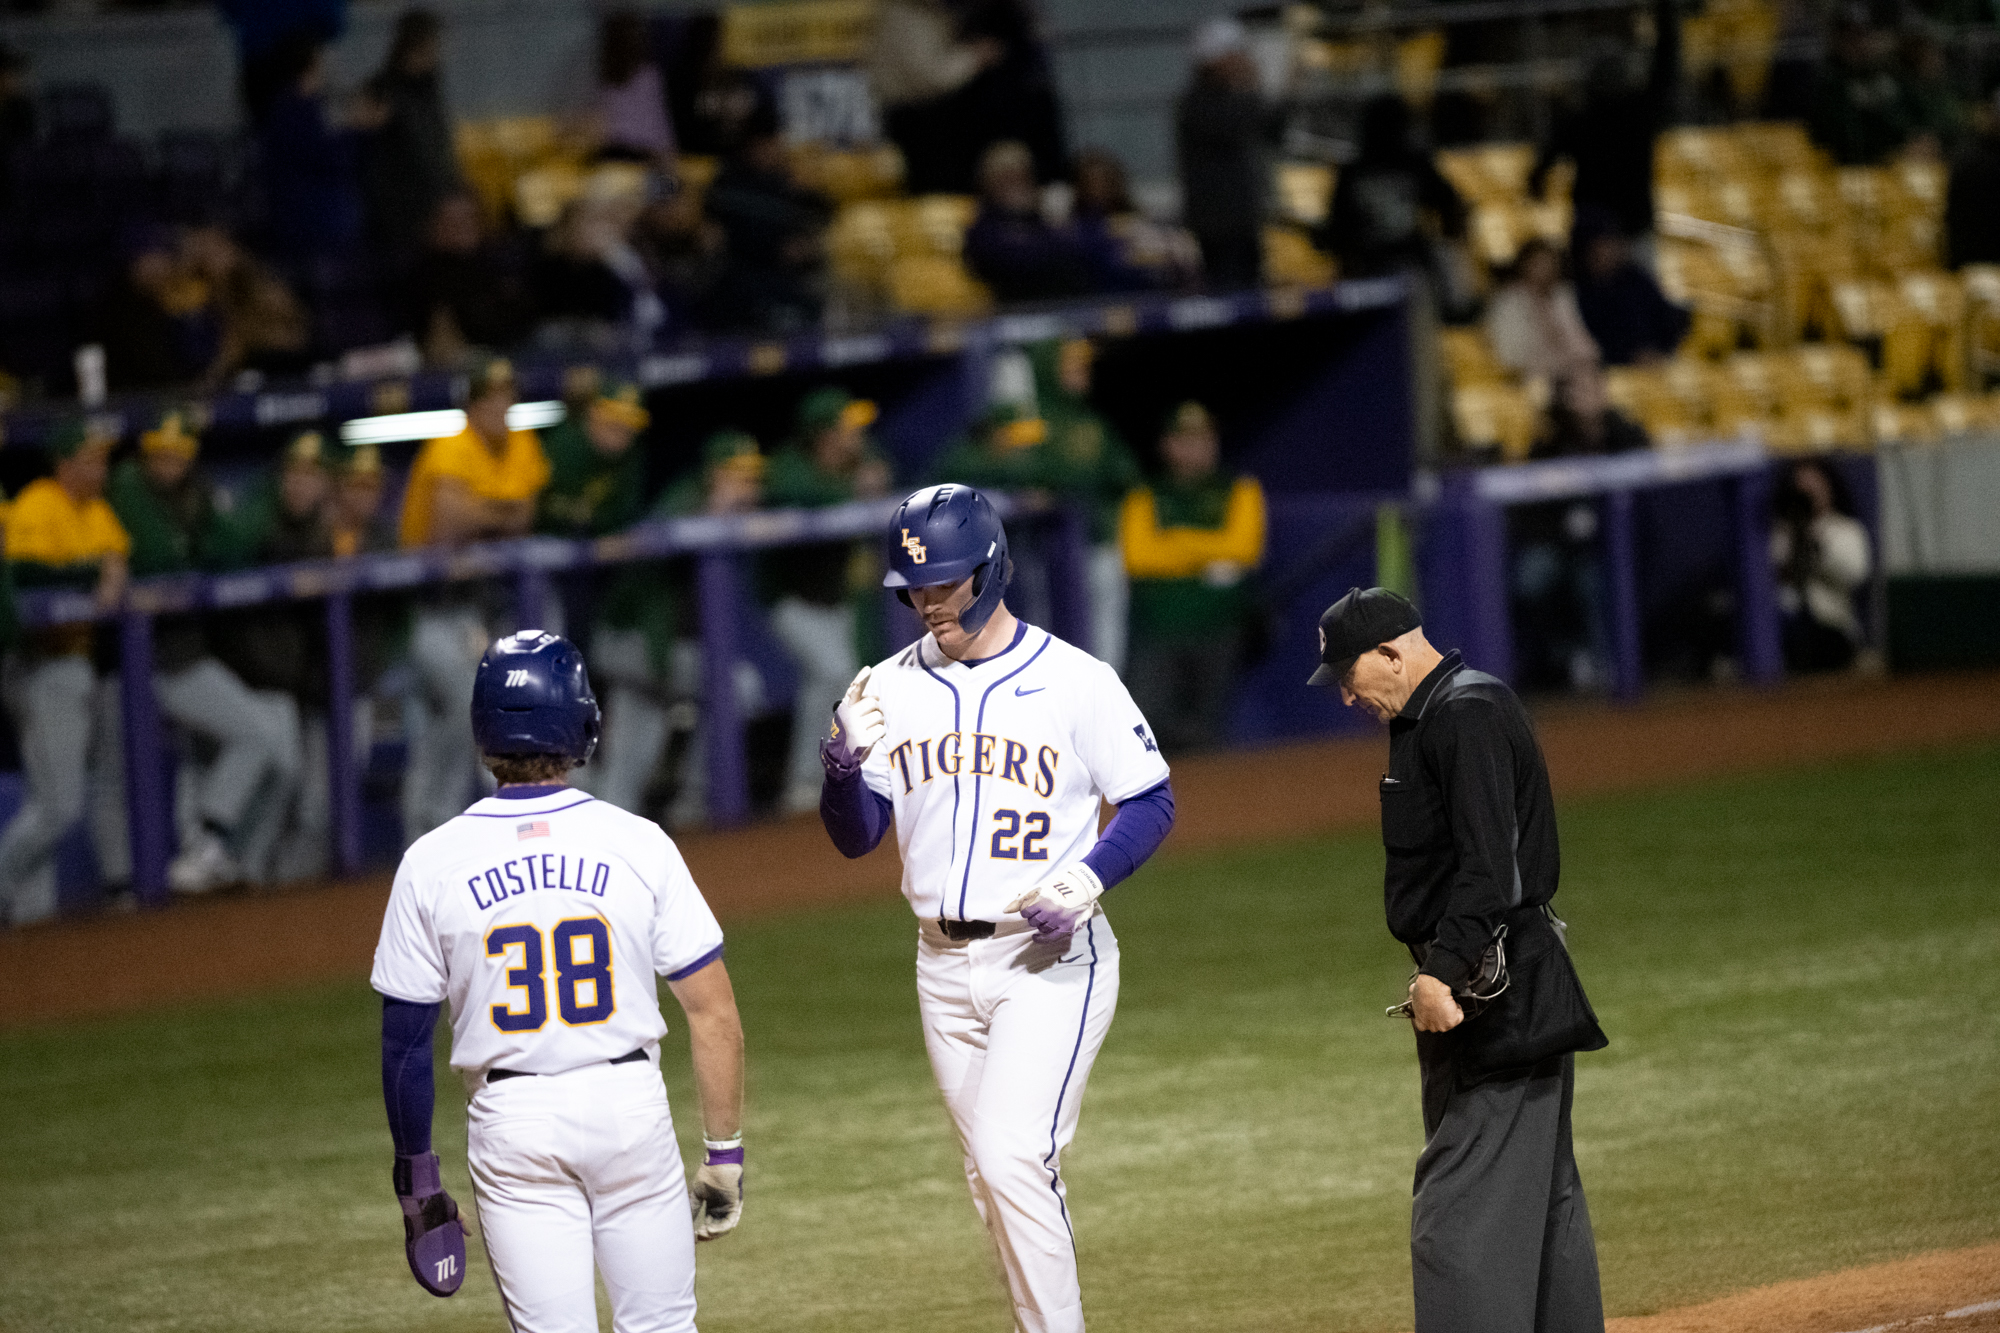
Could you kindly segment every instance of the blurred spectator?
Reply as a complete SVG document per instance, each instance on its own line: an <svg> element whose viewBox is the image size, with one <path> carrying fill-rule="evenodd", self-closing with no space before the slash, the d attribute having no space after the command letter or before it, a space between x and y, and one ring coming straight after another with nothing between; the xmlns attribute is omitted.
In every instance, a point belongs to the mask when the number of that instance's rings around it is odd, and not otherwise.
<svg viewBox="0 0 2000 1333"><path fill-rule="evenodd" d="M1954 84L1945 46L1937 32L1921 19L1912 19L1905 27L1899 50L1905 113L1913 137L1905 150L1932 159L1947 158L1965 142L1969 129L1967 109Z"/></svg>
<svg viewBox="0 0 2000 1333"><path fill-rule="evenodd" d="M1616 453L1649 447L1651 441L1644 428L1613 407L1608 397L1603 377L1594 370L1574 375L1553 385L1549 403L1531 452L1532 457L1556 457Z"/></svg>
<svg viewBox="0 0 2000 1333"><path fill-rule="evenodd" d="M1506 513L1508 609L1515 636L1514 662L1519 688L1534 690L1597 690L1607 683L1603 651L1607 641L1603 607L1603 575L1598 510L1591 501L1568 500L1511 505Z"/></svg>
<svg viewBox="0 0 2000 1333"><path fill-rule="evenodd" d="M281 51L287 41L302 38L321 44L330 44L345 32L348 0L216 0L223 19L235 32L239 57L239 91L254 123L261 122L270 104L286 82L282 67L291 58Z"/></svg>
<svg viewBox="0 0 2000 1333"><path fill-rule="evenodd" d="M1430 155L1419 146L1408 106L1398 94L1385 94L1368 101L1362 116L1357 157L1339 172L1326 221L1314 232L1315 244L1337 257L1343 277L1376 276L1410 270L1436 270L1439 257L1433 252L1437 239L1463 236L1467 210L1454 188L1437 172Z"/></svg>
<svg viewBox="0 0 2000 1333"><path fill-rule="evenodd" d="M664 171L671 171L676 148L661 72L653 58L644 19L639 13L627 10L606 15L600 26L597 83L593 106L593 128L600 158L653 163Z"/></svg>
<svg viewBox="0 0 2000 1333"><path fill-rule="evenodd" d="M28 61L23 54L9 46L0 43L0 160L11 159L15 151L34 143L37 130L37 116L35 103L27 88Z"/></svg>
<svg viewBox="0 0 2000 1333"><path fill-rule="evenodd" d="M1600 352L1583 323L1574 289L1562 279L1560 258L1551 243L1538 237L1524 244L1515 259L1509 279L1491 299L1485 319L1485 331L1497 361L1519 375L1560 383L1577 376L1596 373Z"/></svg>
<svg viewBox="0 0 2000 1333"><path fill-rule="evenodd" d="M1199 252L1185 231L1156 224L1133 206L1122 161L1109 151L1092 148L1078 153L1074 164L1071 230L1083 256L1089 289L1098 292L1124 292L1189 286L1199 273Z"/></svg>
<svg viewBox="0 0 2000 1333"><path fill-rule="evenodd" d="M632 202L609 193L588 192L567 207L558 222L544 237L532 271L538 318L537 342L546 350L601 355L648 348L665 321L665 309L654 289L650 275L630 236L638 212Z"/></svg>
<svg viewBox="0 0 2000 1333"><path fill-rule="evenodd" d="M363 207L356 162L356 137L349 127L336 124L328 109L325 47L308 37L286 38L272 57L277 86L258 132L259 161L267 198L269 239L274 253L301 274L318 261L350 261L359 252L363 236ZM383 108L371 102L356 107L354 126L373 129L383 121Z"/></svg>
<svg viewBox="0 0 2000 1333"><path fill-rule="evenodd" d="M592 645L592 677L607 680L605 723L606 748L591 780L592 794L630 812L645 814L646 796L671 739L677 714L694 718L686 743L669 820L678 829L705 820L708 760L701 718L703 662L689 562L630 565L614 577ZM740 514L760 507L766 463L753 436L725 428L704 442L701 468L666 491L653 509L653 517ZM738 660L733 683L740 712L747 717L763 710L761 677L748 661Z"/></svg>
<svg viewBox="0 0 2000 1333"><path fill-rule="evenodd" d="M215 637L220 658L252 689L282 691L298 709L301 747L296 795L285 817L273 860L273 878L281 882L321 876L331 867L330 790L327 771L328 653L324 607L314 602L280 602L232 614ZM226 522L230 548L224 564L265 565L326 558L334 554L328 510L333 487L326 442L319 431L298 432L287 445L277 465Z"/></svg>
<svg viewBox="0 0 2000 1333"><path fill-rule="evenodd" d="M404 323L420 337L427 364L450 367L461 363L472 348L507 349L525 336L533 313L522 272L505 248L487 235L477 199L467 193L451 193L441 200L432 216L423 247L410 282L410 308Z"/></svg>
<svg viewBox="0 0 2000 1333"><path fill-rule="evenodd" d="M727 263L727 242L721 227L703 214L701 198L689 189L678 189L648 203L640 215L633 241L652 276L670 324L692 324L700 317Z"/></svg>
<svg viewBox="0 0 2000 1333"><path fill-rule="evenodd" d="M856 575L858 563L870 553L867 543L839 541L775 548L764 556L764 580L773 599L772 627L800 672L782 809L789 814L817 809L823 775L817 751L825 721L860 667L856 657L854 594L866 585ZM832 386L809 393L799 407L795 438L772 458L765 485L765 502L777 508L817 508L886 494L891 478L889 465L870 440L868 428L876 418L876 405Z"/></svg>
<svg viewBox="0 0 2000 1333"><path fill-rule="evenodd" d="M1867 528L1856 517L1844 483L1833 469L1814 459L1794 464L1774 497L1770 551L1777 578L1784 656L1789 669L1799 672L1837 671L1852 666L1863 637L1854 594L1869 578L1873 552Z"/></svg>
<svg viewBox="0 0 2000 1333"><path fill-rule="evenodd" d="M226 386L241 370L273 375L300 374L310 365L310 327L302 305L276 274L248 254L219 225L190 228L181 238L180 257L185 271L204 284L221 320L221 341L215 357L201 378L200 387L211 391Z"/></svg>
<svg viewBox="0 0 2000 1333"><path fill-rule="evenodd" d="M1199 243L1208 287L1223 291L1262 283L1262 237L1270 185L1269 149L1283 128L1282 111L1264 98L1242 24L1233 18L1215 18L1200 26L1193 41L1194 75L1176 110L1176 137L1182 193L1183 221Z"/></svg>
<svg viewBox="0 0 2000 1333"><path fill-rule="evenodd" d="M728 159L706 193L706 209L727 236L727 263L710 300L710 322L720 327L775 332L797 331L817 326L823 302L824 234L833 212L830 200L796 183L774 109L766 102L744 123L742 147Z"/></svg>
<svg viewBox="0 0 2000 1333"><path fill-rule="evenodd" d="M645 508L646 457L632 446L651 420L636 385L607 380L593 387L586 400L560 423L548 430L543 442L551 469L549 482L539 497L536 530L572 538L596 537L619 531L638 520Z"/></svg>
<svg viewBox="0 0 2000 1333"><path fill-rule="evenodd" d="M886 0L878 7L868 59L868 76L876 99L883 108L885 134L903 152L906 188L910 193L970 193L973 186L973 166L985 144L972 142L956 94L983 70L998 64L1005 54L1004 45L989 35L968 39L961 34L957 15L945 0Z"/></svg>
<svg viewBox="0 0 2000 1333"><path fill-rule="evenodd" d="M1820 71L1812 97L1809 126L1813 139L1842 165L1875 165L1900 149L1911 137L1912 125L1906 93L1891 64L1894 36L1870 25L1865 9L1857 6L1835 21L1829 59Z"/></svg>
<svg viewBox="0 0 2000 1333"><path fill-rule="evenodd" d="M1090 288L1084 256L1075 236L1066 228L1053 227L1041 214L1032 156L1025 145L1008 140L989 147L980 165L981 208L964 239L964 259L971 272L988 286L1002 303L1081 295Z"/></svg>
<svg viewBox="0 0 2000 1333"><path fill-rule="evenodd" d="M1608 365L1648 364L1672 356L1692 323L1688 312L1668 300L1651 274L1633 259L1631 243L1608 212L1593 207L1577 211L1572 250L1580 262L1574 296L1583 325Z"/></svg>
<svg viewBox="0 0 2000 1333"><path fill-rule="evenodd" d="M107 880L129 879L123 806L117 674L107 671L95 641L103 632L88 624L36 631L10 651L0 682L17 730L25 790L23 803L0 836L0 922L19 926L54 915L57 904L53 857L56 846L88 808L100 865ZM93 593L100 607L118 606L127 580L130 540L103 496L114 434L76 417L58 425L48 447L54 475L31 482L17 495L6 518L5 553L14 584L23 590L57 588Z"/></svg>
<svg viewBox="0 0 2000 1333"><path fill-rule="evenodd" d="M1575 207L1590 205L1605 209L1629 238L1650 237L1654 226L1654 142L1670 117L1681 61L1681 33L1678 0L1654 0L1652 15L1655 35L1647 80L1642 88L1631 85L1627 51L1622 43L1600 50L1589 65L1581 104L1556 118L1529 178L1530 191L1545 198L1549 169L1561 158L1572 161L1575 171L1571 195Z"/></svg>
<svg viewBox="0 0 2000 1333"><path fill-rule="evenodd" d="M1058 495L1085 508L1091 549L1089 579L1093 654L1124 674L1130 594L1118 534L1119 509L1127 493L1141 481L1137 466L1125 442L1089 401L1097 348L1090 340L1081 338L1037 343L1029 349L1037 404L1046 424L1049 483Z"/></svg>
<svg viewBox="0 0 2000 1333"><path fill-rule="evenodd" d="M281 692L253 689L213 655L206 619L197 613L156 617L153 630L155 688L163 714L197 743L180 771L194 791L181 827L181 850L168 867L169 886L178 893L200 893L243 880L264 881L300 769L300 728L296 702ZM131 539L131 569L135 578L187 573L216 566L228 540L214 487L196 461L200 443L186 413L169 410L140 435L139 457L120 463L109 481L109 501ZM213 747L214 760L202 763L201 750Z"/></svg>
<svg viewBox="0 0 2000 1333"><path fill-rule="evenodd" d="M370 445L345 449L334 466L334 484L328 507L329 544L333 555L339 558L396 549L398 544L396 528L382 513L387 481L379 449Z"/></svg>
<svg viewBox="0 0 2000 1333"><path fill-rule="evenodd" d="M1952 159L1945 212L1944 239L1947 263L1955 269L1969 263L2000 263L2000 92L1976 109L1973 119L1974 135Z"/></svg>
<svg viewBox="0 0 2000 1333"><path fill-rule="evenodd" d="M169 228L144 226L127 238L125 271L111 289L95 320L97 340L105 347L108 382L115 391L189 385L214 365L221 346L221 318L207 283L184 264L179 252L179 240Z"/></svg>
<svg viewBox="0 0 2000 1333"><path fill-rule="evenodd" d="M427 9L407 9L399 18L383 65L366 86L365 94L381 107L382 122L362 141L362 175L373 242L390 257L390 270L400 272L425 238L426 230L443 200L464 187L440 79L441 28L437 16Z"/></svg>
<svg viewBox="0 0 2000 1333"><path fill-rule="evenodd" d="M961 177L995 142L1014 141L1026 145L1032 156L1036 181L1045 183L1066 177L1068 165L1066 138L1047 49L1031 0L962 0L958 5L960 35L981 50L997 51L997 58L985 63L959 93L952 114L966 127L957 167Z"/></svg>
<svg viewBox="0 0 2000 1333"><path fill-rule="evenodd" d="M399 537L404 548L454 547L473 542L525 535L531 529L537 498L549 479L550 465L535 432L510 428L506 416L518 398L511 363L492 357L476 366L470 378L463 430L458 435L430 440L418 453L406 481ZM412 623L409 658L415 670L417 695L405 712L411 739L402 796L405 844L461 813L474 795L476 756L470 721L472 682L481 656L501 626L510 622L508 590L490 582L437 585L420 594Z"/></svg>
<svg viewBox="0 0 2000 1333"><path fill-rule="evenodd" d="M1160 744L1168 753L1187 753L1221 744L1229 693L1240 659L1246 621L1252 610L1249 580L1265 554L1265 509L1262 489L1253 476L1229 476L1220 471L1219 440L1211 416L1199 403L1187 402L1173 412L1160 441L1162 474L1158 484L1138 486L1124 499L1119 532L1131 583L1132 626L1128 680L1135 702L1153 723Z"/></svg>

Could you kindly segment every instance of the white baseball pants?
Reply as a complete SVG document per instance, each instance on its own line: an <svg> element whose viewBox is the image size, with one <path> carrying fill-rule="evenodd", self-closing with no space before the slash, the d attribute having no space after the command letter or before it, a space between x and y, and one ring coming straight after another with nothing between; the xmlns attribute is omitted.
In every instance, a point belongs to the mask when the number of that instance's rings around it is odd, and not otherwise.
<svg viewBox="0 0 2000 1333"><path fill-rule="evenodd" d="M932 1068L960 1137L973 1202L994 1244L1012 1301L1018 1333L1080 1333L1084 1329L1074 1239L1060 1167L1060 1154L1074 1136L1085 1083L1114 1015L1119 980L1118 944L1101 912L1063 947L1036 944L1026 922L1010 919L993 938L953 943L930 920L921 924L917 971L920 1008Z"/></svg>
<svg viewBox="0 0 2000 1333"><path fill-rule="evenodd" d="M651 1060L620 1065L594 1064L562 1075L520 1077L482 1084L468 1107L468 1161L476 1187L480 1231L514 1333L598 1333L593 1268L602 1272L612 1307L614 1333L693 1333L695 1257L690 1205L664 1086Z"/></svg>

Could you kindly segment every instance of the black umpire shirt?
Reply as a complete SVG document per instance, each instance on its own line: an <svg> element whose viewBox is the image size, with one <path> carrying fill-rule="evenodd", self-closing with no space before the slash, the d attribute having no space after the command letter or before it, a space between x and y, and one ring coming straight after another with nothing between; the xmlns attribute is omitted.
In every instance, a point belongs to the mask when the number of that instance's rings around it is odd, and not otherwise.
<svg viewBox="0 0 2000 1333"><path fill-rule="evenodd" d="M1558 889L1558 843L1546 766L1522 703L1501 680L1466 667L1455 649L1421 682L1390 726L1390 766L1380 785L1386 863L1385 900L1389 931L1422 957L1421 971L1455 988L1465 980L1511 911L1546 904Z"/></svg>

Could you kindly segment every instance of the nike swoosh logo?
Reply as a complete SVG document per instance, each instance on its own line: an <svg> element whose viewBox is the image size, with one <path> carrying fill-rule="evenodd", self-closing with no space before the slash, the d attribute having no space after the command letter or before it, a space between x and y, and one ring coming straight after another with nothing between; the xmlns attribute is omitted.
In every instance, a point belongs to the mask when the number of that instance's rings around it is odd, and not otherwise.
<svg viewBox="0 0 2000 1333"><path fill-rule="evenodd" d="M1023 697L1044 691L1047 687L1037 687L1031 690L1022 688L1017 686L1015 693L1017 697Z"/></svg>

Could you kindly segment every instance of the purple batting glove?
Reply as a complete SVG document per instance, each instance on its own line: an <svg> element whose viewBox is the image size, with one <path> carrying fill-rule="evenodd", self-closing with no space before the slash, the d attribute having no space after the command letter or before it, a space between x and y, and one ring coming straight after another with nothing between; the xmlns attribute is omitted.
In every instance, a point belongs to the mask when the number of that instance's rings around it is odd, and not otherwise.
<svg viewBox="0 0 2000 1333"><path fill-rule="evenodd" d="M1042 897L1035 900L1021 910L1021 916L1035 928L1034 938L1037 943L1067 942L1073 936L1076 930L1094 911L1094 904L1069 907Z"/></svg>
<svg viewBox="0 0 2000 1333"><path fill-rule="evenodd" d="M442 1187L436 1153L396 1156L393 1172L394 1186L404 1217L406 1255L414 1277L424 1289L441 1298L453 1295L462 1283L466 1262L465 1232L456 1203Z"/></svg>

